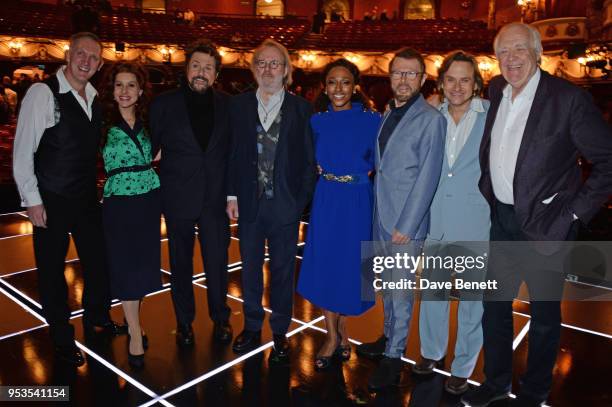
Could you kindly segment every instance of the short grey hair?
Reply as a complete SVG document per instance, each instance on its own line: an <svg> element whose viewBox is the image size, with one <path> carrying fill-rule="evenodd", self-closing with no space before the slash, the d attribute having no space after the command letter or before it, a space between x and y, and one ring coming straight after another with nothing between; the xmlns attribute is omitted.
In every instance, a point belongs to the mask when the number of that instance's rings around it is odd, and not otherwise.
<svg viewBox="0 0 612 407"><path fill-rule="evenodd" d="M251 62L251 68L252 72L256 72L256 64L260 54L265 48L270 47L276 48L280 52L283 57L285 66L287 70L287 73L283 79L283 84L286 86L290 86L292 83L292 74L293 66L292 68L290 57L287 48L280 43L270 38L266 39L254 50L253 55Z"/></svg>
<svg viewBox="0 0 612 407"><path fill-rule="evenodd" d="M543 48L539 31L534 27L528 24L517 22L512 22L502 27L497 34L494 39L493 45L494 51L496 56L498 56L498 48L500 36L507 30L513 27L521 27L527 30L529 34L532 49L534 50L537 56L538 65L541 61L541 57L543 52Z"/></svg>

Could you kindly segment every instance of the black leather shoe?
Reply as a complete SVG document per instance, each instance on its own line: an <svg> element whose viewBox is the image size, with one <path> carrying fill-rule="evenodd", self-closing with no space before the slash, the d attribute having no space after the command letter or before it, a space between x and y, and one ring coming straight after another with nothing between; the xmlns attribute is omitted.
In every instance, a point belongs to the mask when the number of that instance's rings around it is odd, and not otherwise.
<svg viewBox="0 0 612 407"><path fill-rule="evenodd" d="M463 378L452 375L445 382L444 389L449 393L455 395L460 395L466 392L469 388L468 381L467 383L467 378Z"/></svg>
<svg viewBox="0 0 612 407"><path fill-rule="evenodd" d="M441 368L444 363L444 359L436 360L426 358L422 357L421 360L412 367L412 371L416 374L423 375L428 375L433 373L435 368Z"/></svg>
<svg viewBox="0 0 612 407"><path fill-rule="evenodd" d="M378 368L373 373L368 382L368 388L372 391L377 391L389 386L398 385L400 380L400 375L402 368L402 360L399 358L395 358L383 357L379 364Z"/></svg>
<svg viewBox="0 0 612 407"><path fill-rule="evenodd" d="M380 359L383 355L386 347L387 339L384 335L381 335L376 341L368 343L364 343L356 347L356 353L361 356L371 359Z"/></svg>
<svg viewBox="0 0 612 407"><path fill-rule="evenodd" d="M55 346L55 353L56 357L63 361L73 365L77 367L81 366L86 362L83 355L79 348L75 346L71 346L65 347Z"/></svg>
<svg viewBox="0 0 612 407"><path fill-rule="evenodd" d="M461 402L465 405L468 405L472 407L485 407L495 401L509 398L509 393L497 391L484 384L469 392L461 398Z"/></svg>
<svg viewBox="0 0 612 407"><path fill-rule="evenodd" d="M274 363L287 363L289 360L289 355L290 347L286 335L275 335L273 336L274 340L274 344L269 357L269 362Z"/></svg>
<svg viewBox="0 0 612 407"><path fill-rule="evenodd" d="M139 355L134 355L128 352L128 363L131 367L136 369L140 369L144 367L144 353Z"/></svg>
<svg viewBox="0 0 612 407"><path fill-rule="evenodd" d="M252 331L244 330L235 338L232 348L235 353L244 353L251 350L257 348L261 343L261 331Z"/></svg>
<svg viewBox="0 0 612 407"><path fill-rule="evenodd" d="M96 325L85 321L83 322L86 335L97 335L106 334L114 336L123 335L128 333L128 329L127 325L118 324L111 320L101 325Z"/></svg>
<svg viewBox="0 0 612 407"><path fill-rule="evenodd" d="M233 331L231 325L226 321L222 322L215 322L213 330L213 337L215 341L222 344L226 344L231 342L233 335Z"/></svg>
<svg viewBox="0 0 612 407"><path fill-rule="evenodd" d="M184 347L188 347L193 346L195 341L193 332L191 324L186 324L177 326L176 335L176 341L179 346Z"/></svg>

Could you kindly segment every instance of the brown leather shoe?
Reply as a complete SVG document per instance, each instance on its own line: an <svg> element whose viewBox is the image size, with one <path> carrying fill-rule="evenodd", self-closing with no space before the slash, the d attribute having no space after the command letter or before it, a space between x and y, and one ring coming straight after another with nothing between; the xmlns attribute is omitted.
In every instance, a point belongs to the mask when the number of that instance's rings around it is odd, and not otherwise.
<svg viewBox="0 0 612 407"><path fill-rule="evenodd" d="M444 362L444 358L437 361L435 360L422 357L421 360L412 367L412 371L417 374L422 375L428 375L433 373L435 368L439 368L443 367Z"/></svg>
<svg viewBox="0 0 612 407"><path fill-rule="evenodd" d="M460 395L466 392L469 388L468 381L467 383L467 378L462 378L454 376L450 376L446 381L444 386L446 391L451 394L456 395Z"/></svg>

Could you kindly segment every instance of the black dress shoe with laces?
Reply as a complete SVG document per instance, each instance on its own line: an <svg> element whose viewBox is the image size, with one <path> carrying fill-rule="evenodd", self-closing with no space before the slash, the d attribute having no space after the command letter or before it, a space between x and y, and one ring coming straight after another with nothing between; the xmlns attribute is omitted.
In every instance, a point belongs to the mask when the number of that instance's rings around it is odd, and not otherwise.
<svg viewBox="0 0 612 407"><path fill-rule="evenodd" d="M176 337L176 341L179 346L184 347L188 347L193 346L195 341L193 331L191 324L185 324L177 326Z"/></svg>
<svg viewBox="0 0 612 407"><path fill-rule="evenodd" d="M433 373L435 368L439 368L443 367L444 363L444 358L437 360L430 359L422 357L421 360L412 367L412 371L417 374L422 375L428 375Z"/></svg>
<svg viewBox="0 0 612 407"><path fill-rule="evenodd" d="M381 335L376 341L368 343L364 343L356 347L356 353L361 356L371 359L378 359L382 358L386 347L387 339L384 335Z"/></svg>
<svg viewBox="0 0 612 407"><path fill-rule="evenodd" d="M501 392L494 389L484 384L470 391L461 398L461 402L465 405L468 405L472 407L485 407L492 403L492 402L509 398L509 392Z"/></svg>
<svg viewBox="0 0 612 407"><path fill-rule="evenodd" d="M76 345L71 346L55 346L55 354L58 359L69 364L73 365L77 367L82 366L85 362L84 356L80 350Z"/></svg>
<svg viewBox="0 0 612 407"><path fill-rule="evenodd" d="M275 334L273 337L274 339L274 343L273 347L269 356L269 362L276 363L287 363L289 360L289 355L290 347L286 335L280 335Z"/></svg>
<svg viewBox="0 0 612 407"><path fill-rule="evenodd" d="M226 320L222 322L215 322L213 330L213 337L215 341L222 344L226 344L231 342L233 335L233 331L231 325Z"/></svg>
<svg viewBox="0 0 612 407"><path fill-rule="evenodd" d="M235 353L244 353L254 349L258 347L261 343L261 331L254 331L244 330L235 338L232 348Z"/></svg>
<svg viewBox="0 0 612 407"><path fill-rule="evenodd" d="M383 357L379 364L379 365L370 378L368 382L368 386L369 390L376 392L386 387L400 384L399 383L403 363L400 358Z"/></svg>

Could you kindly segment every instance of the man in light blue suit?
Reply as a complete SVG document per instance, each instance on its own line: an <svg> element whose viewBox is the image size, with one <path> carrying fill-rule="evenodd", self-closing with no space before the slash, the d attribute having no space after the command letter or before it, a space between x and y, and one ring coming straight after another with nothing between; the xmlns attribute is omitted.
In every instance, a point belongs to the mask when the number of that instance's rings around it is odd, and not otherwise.
<svg viewBox="0 0 612 407"><path fill-rule="evenodd" d="M485 253L487 244L478 244L472 242L485 242L489 240L490 214L488 204L477 187L480 176L479 149L484 129L489 103L478 96L482 90L483 80L474 57L461 51L455 51L445 58L438 72L437 85L445 100L439 109L447 120L447 137L441 178L431 206L431 222L429 236L425 246L425 254L429 256L448 255L459 256L471 253L475 256ZM459 301L457 336L450 378L446 381L445 388L451 394L461 394L468 390L467 379L473 372L483 341L481 320L483 312L481 293L461 291ZM412 368L416 374L428 374L433 372L434 367L441 365L447 351L449 327L449 290L425 290L421 292L419 327L422 360ZM450 275L453 270L424 270L423 279L451 281ZM457 272L457 278L476 280L483 280L486 269Z"/></svg>
<svg viewBox="0 0 612 407"><path fill-rule="evenodd" d="M446 124L444 117L424 100L420 90L426 79L425 64L422 56L415 50L405 48L396 53L389 66L393 99L379 131L376 149L376 174L374 187L375 197L373 227L373 237L375 241L387 243L385 247L394 246L388 254L405 253L411 256L419 256L429 227L429 209L439 180L443 158ZM384 335L375 342L361 345L357 350L359 354L369 357L383 357L377 369L369 380L369 388L374 391L398 382L402 366L401 357L405 350L414 297L412 290L406 289L383 290L384 320ZM382 281L414 280L414 270L403 268L383 271Z"/></svg>

